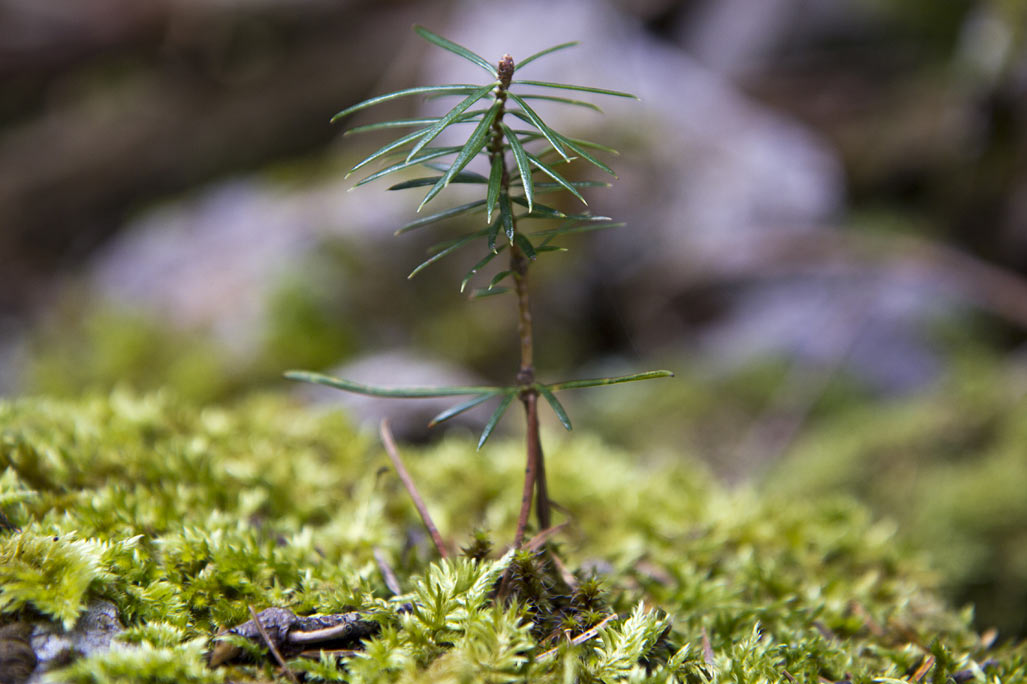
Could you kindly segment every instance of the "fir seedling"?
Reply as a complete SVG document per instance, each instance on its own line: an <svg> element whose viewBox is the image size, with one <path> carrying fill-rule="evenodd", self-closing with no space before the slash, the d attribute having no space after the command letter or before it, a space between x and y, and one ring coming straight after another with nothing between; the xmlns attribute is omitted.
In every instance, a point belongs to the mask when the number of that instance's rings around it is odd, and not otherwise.
<svg viewBox="0 0 1027 684"><path fill-rule="evenodd" d="M563 168L578 159L612 176L614 171L594 154L615 152L604 145L563 135L547 124L528 101L542 101L598 111L593 103L556 94L570 92L634 99L630 94L596 87L529 80L514 80L515 73L537 59L576 45L571 41L537 52L518 63L508 54L495 65L462 46L418 26L414 29L422 38L473 63L489 75L485 84L455 84L413 87L374 97L342 110L333 117L333 123L372 106L408 96L459 99L443 116L395 120L358 126L351 133L397 128L411 130L354 165L351 174L383 161L385 167L362 178L357 186L415 167L427 170L424 175L392 185L389 190L428 188L418 208L419 213L452 183L480 186L481 198L417 218L398 229L398 235L460 216L472 216L478 226L471 231L439 243L429 250L429 257L409 273L411 278L432 264L464 248L478 248L481 256L460 282L461 291L496 258L507 251L508 265L493 276L487 286L472 293L477 296L511 293L516 303L520 356L519 367L512 385L482 386L383 388L305 371L289 371L288 377L367 395L402 398L468 397L433 418L431 425L439 424L490 400L497 404L477 443L480 450L514 400L519 400L525 410L527 467L515 545L521 545L534 497L540 530L552 526L539 426L538 401L542 396L568 431L572 423L556 395L559 391L671 376L669 371L652 371L624 376L541 383L536 377L534 357L534 327L529 289L529 268L541 254L564 250L553 243L566 235L616 226L609 218L587 212L567 213L539 200L542 194L565 192L588 207L581 191L606 183L567 180ZM441 134L457 128L472 129L463 145L437 144ZM476 160L482 164L483 174L469 168Z"/></svg>

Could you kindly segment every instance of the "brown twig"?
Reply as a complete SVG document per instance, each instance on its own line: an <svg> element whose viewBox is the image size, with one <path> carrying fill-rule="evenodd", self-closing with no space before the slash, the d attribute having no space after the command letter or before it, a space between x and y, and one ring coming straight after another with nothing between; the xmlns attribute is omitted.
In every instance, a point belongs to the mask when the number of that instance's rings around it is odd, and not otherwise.
<svg viewBox="0 0 1027 684"><path fill-rule="evenodd" d="M811 623L826 641L837 642L839 637L825 624L819 620L815 620Z"/></svg>
<svg viewBox="0 0 1027 684"><path fill-rule="evenodd" d="M323 627L319 629L304 630L300 629L290 631L288 637L289 644L293 646L302 646L312 644L316 645L335 640L358 640L369 635L367 625L375 624L361 619L360 614L354 613L341 614L343 621L336 624Z"/></svg>
<svg viewBox="0 0 1027 684"><path fill-rule="evenodd" d="M276 646L273 642L260 620L252 605L247 604L248 609L254 622L262 637L275 659L293 684L299 684L297 677L290 669Z"/></svg>
<svg viewBox="0 0 1027 684"><path fill-rule="evenodd" d="M414 482L402 461L386 419L383 419L380 424L380 435L386 451L391 461L415 506L439 553L440 557L444 559L448 558L449 554L438 530L434 523Z"/></svg>
<svg viewBox="0 0 1027 684"><path fill-rule="evenodd" d="M532 551L536 551L553 536L569 525L566 521L557 525L544 529L537 534L526 544L526 548Z"/></svg>
<svg viewBox="0 0 1027 684"><path fill-rule="evenodd" d="M536 486L535 504L536 518L540 529L549 529L552 525L552 502L549 497L545 465L545 459L539 432L539 422L537 414L537 396L536 401L532 409L536 414L533 420L529 421L528 428L533 430L533 434L529 434L529 448L537 451Z"/></svg>
<svg viewBox="0 0 1027 684"><path fill-rule="evenodd" d="M864 625L870 633L877 637L881 637L885 635L885 630L867 611L862 604L857 601L852 601L849 605L851 611L862 620Z"/></svg>
<svg viewBox="0 0 1027 684"><path fill-rule="evenodd" d="M701 634L701 643L703 656L705 664L713 671L715 671L715 659L714 654L708 634L707 630L703 626Z"/></svg>
<svg viewBox="0 0 1027 684"><path fill-rule="evenodd" d="M373 550L374 557L388 589L395 595L400 595L402 592L398 579L380 547L375 546Z"/></svg>

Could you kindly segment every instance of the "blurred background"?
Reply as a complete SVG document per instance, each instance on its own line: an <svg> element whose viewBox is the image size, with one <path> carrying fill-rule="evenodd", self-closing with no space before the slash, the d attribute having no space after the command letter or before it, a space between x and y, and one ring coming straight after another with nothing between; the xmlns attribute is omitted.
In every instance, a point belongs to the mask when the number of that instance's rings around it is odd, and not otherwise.
<svg viewBox="0 0 1027 684"><path fill-rule="evenodd" d="M320 370L385 385L510 381L516 358L512 301L502 296L468 302L457 283L481 254L458 255L406 281L427 246L467 226L444 226L396 238L392 232L412 217L420 196L354 186L344 173L385 139L342 135L346 126L437 109L438 103L405 99L330 127L331 114L369 96L412 85L480 80L480 71L418 39L410 29L418 22L488 57L522 56L571 39L583 45L532 64L523 76L629 90L642 102L597 101L607 113L539 107L558 129L616 146L619 181L588 194L591 211L627 222L624 228L565 242L572 250L540 260L534 272L539 374L543 381L669 367L678 378L567 396L574 423L644 458L657 453L705 463L732 486L755 483L786 496L856 495L897 525L910 546L927 549L954 601L976 603L978 625L1012 639L1027 636L1027 134L1027 4L1019 0L527 0L523 2L348 0L0 0L0 395L73 395L120 386L171 391L197 401L227 401L251 391L292 391L303 400L344 403L359 421L387 413L408 441L434 439L422 426L438 406L366 402L289 386L280 376L287 367Z"/></svg>

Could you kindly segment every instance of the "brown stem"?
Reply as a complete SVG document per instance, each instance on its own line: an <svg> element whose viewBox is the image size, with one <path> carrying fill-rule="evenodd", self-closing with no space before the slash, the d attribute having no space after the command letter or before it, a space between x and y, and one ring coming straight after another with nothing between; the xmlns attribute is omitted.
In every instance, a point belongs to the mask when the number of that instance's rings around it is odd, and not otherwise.
<svg viewBox="0 0 1027 684"><path fill-rule="evenodd" d="M533 359L533 327L527 278L530 261L515 243L511 248L511 264L518 304L518 330L520 342L521 360L517 378L518 383L522 386L530 387L535 381ZM527 459L533 475L533 488L537 491L536 512L539 529L545 529L551 526L551 509L548 494L543 452L539 431L538 408L537 404L538 394L537 390L530 388L524 390L520 397L525 409L526 419L526 439ZM519 530L519 537L523 537L523 530ZM534 461L534 468L530 465ZM530 506L530 500L526 505Z"/></svg>
<svg viewBox="0 0 1027 684"><path fill-rule="evenodd" d="M566 521L557 525L540 531L531 538L526 545L527 549L532 552L537 552L552 537L567 527L569 523Z"/></svg>
<svg viewBox="0 0 1027 684"><path fill-rule="evenodd" d="M522 545L531 509L532 500L535 488L539 461L539 450L531 448L534 441L530 439L532 418L533 414L537 427L537 411L531 408L537 404L537 396L533 394L527 394L521 399L525 407L528 424L528 451L525 472L525 478L521 505L514 542L514 547L519 549Z"/></svg>
<svg viewBox="0 0 1027 684"><path fill-rule="evenodd" d="M551 513L546 488L543 454L540 440L537 405L538 393L532 390L526 390L520 399L524 405L527 425L526 430L527 452L524 487L514 546L519 549L525 536L525 531L530 513L533 495L537 488L536 513L540 531L550 528Z"/></svg>
<svg viewBox="0 0 1027 684"><path fill-rule="evenodd" d="M551 526L551 509L548 494L543 450L539 430L538 407L538 393L534 391L529 391L530 398L522 399L526 414L526 442L527 459L535 463L534 481L536 496L535 501L536 517L540 531L547 529Z"/></svg>
<svg viewBox="0 0 1027 684"><path fill-rule="evenodd" d="M539 429L537 401L539 392L531 387L534 381L533 340L533 326L527 277L530 260L514 241L510 246L510 268L514 279L518 310L518 333L520 349L520 364L516 380L523 389L520 398L525 410L527 459L522 504L515 537L515 547L521 547L530 513L533 495L537 496L536 507L539 529L545 529L551 526L551 516ZM502 158L501 195L509 197L510 178L504 158L504 133L502 125L507 93L515 68L513 59L505 54L499 64L500 81L496 94L500 104L492 129L492 136L488 147L490 164L498 157ZM514 218L514 233L516 233L516 218Z"/></svg>
<svg viewBox="0 0 1027 684"><path fill-rule="evenodd" d="M513 275L518 307L518 330L520 345L520 366L517 377L518 383L523 386L530 386L534 381L533 350L533 324L527 278L530 261L516 243L511 246L510 269Z"/></svg>
<svg viewBox="0 0 1027 684"><path fill-rule="evenodd" d="M375 546L373 549L373 555L375 559L387 587L394 595L398 595L402 594L401 586L395 573L384 554L384 551L379 547Z"/></svg>
<svg viewBox="0 0 1027 684"><path fill-rule="evenodd" d="M535 439L538 444L538 463L536 479L536 517L538 522L539 528L543 530L552 526L551 503L548 495L548 491L544 458L540 438L537 433L537 427L538 423L537 416L535 420L536 430L536 437Z"/></svg>

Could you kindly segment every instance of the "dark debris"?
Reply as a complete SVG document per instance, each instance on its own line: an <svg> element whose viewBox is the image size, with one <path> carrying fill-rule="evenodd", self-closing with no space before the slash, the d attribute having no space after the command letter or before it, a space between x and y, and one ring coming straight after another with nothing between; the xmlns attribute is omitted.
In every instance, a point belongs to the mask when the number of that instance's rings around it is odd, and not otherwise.
<svg viewBox="0 0 1027 684"><path fill-rule="evenodd" d="M259 612L257 616L273 645L286 657L295 656L307 650L327 650L352 649L359 646L360 641L377 634L380 628L377 623L366 619L366 614L358 612L305 616L297 616L286 608L272 607ZM225 640L219 640L209 654L209 665L215 667L245 659L244 648ZM236 635L262 646L266 645L257 623L251 619L228 630L218 636Z"/></svg>

